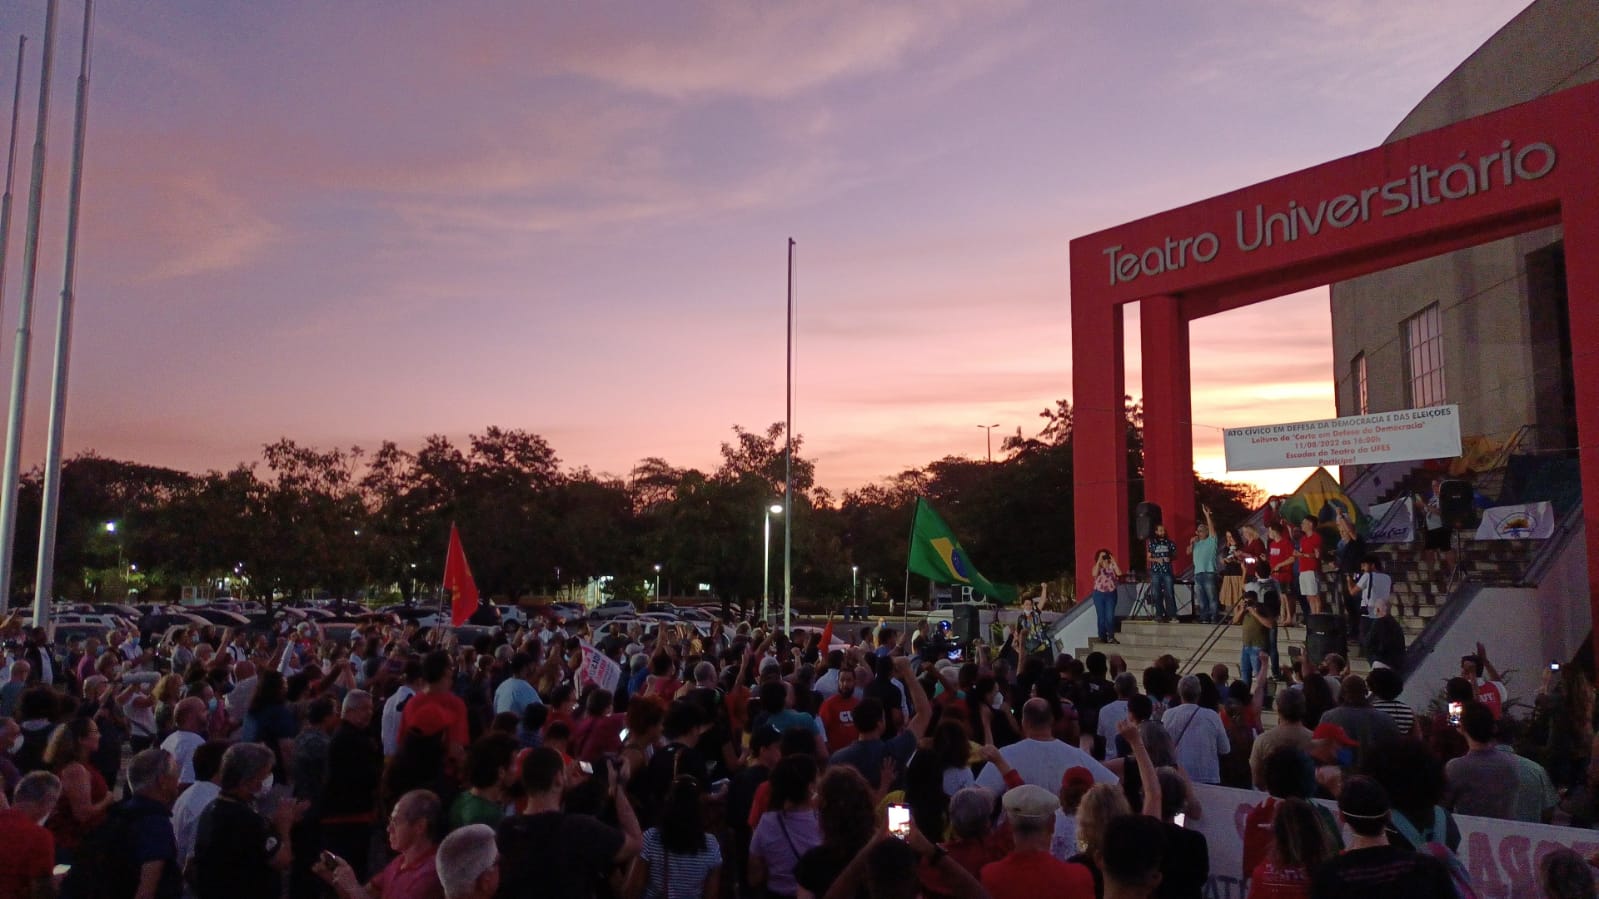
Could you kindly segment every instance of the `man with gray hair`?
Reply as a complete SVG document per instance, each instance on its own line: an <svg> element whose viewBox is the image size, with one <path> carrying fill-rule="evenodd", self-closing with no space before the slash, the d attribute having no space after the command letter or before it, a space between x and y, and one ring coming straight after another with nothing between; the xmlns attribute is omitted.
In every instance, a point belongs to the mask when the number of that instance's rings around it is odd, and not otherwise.
<svg viewBox="0 0 1599 899"><path fill-rule="evenodd" d="M1116 698L1101 708L1097 725L1097 736L1104 744L1104 759L1109 760L1118 756L1115 741L1118 724L1127 716L1127 701L1138 693L1138 678L1134 675L1126 671L1115 676L1113 687Z"/></svg>
<svg viewBox="0 0 1599 899"><path fill-rule="evenodd" d="M1221 781L1219 759L1231 751L1230 741L1218 712L1198 705L1203 684L1196 675L1187 675L1178 682L1178 694L1182 704L1166 710L1162 720L1163 727L1172 736L1176 761L1193 782L1219 785Z"/></svg>
<svg viewBox="0 0 1599 899"><path fill-rule="evenodd" d="M436 857L436 868L447 899L492 899L499 887L499 858L494 830L485 824L472 824L452 832L439 845Z"/></svg>
<svg viewBox="0 0 1599 899"><path fill-rule="evenodd" d="M1274 705L1278 718L1277 724L1257 737L1252 745L1249 759L1253 785L1260 790L1266 790L1266 760L1274 751L1286 747L1308 752L1313 732L1303 724L1306 708L1303 690L1291 687L1283 687L1277 692Z"/></svg>
<svg viewBox="0 0 1599 899"><path fill-rule="evenodd" d="M195 876L193 885L197 899L279 899L282 892L281 872L291 864L291 829L305 811L307 802L287 800L276 804L269 819L255 808L256 799L270 794L275 756L271 749L256 743L237 743L223 755L219 785L222 793L203 811L197 829L194 860Z"/></svg>
<svg viewBox="0 0 1599 899"><path fill-rule="evenodd" d="M178 793L178 764L169 752L159 749L145 749L134 756L129 763L126 778L130 796L110 807L105 821L87 835L75 853L73 866L61 885L63 895L79 896L101 894L133 897L137 899L179 899L183 888L170 809Z"/></svg>
<svg viewBox="0 0 1599 899"><path fill-rule="evenodd" d="M1024 896L1094 896L1093 875L1086 866L1057 859L1051 855L1050 849L1059 802L1055 794L1041 786L1025 784L1005 792L1002 802L1014 841L1014 849L1003 858L985 865L981 870L982 885L990 895L1002 899Z"/></svg>
<svg viewBox="0 0 1599 899"><path fill-rule="evenodd" d="M57 776L47 771L37 771L20 778L10 808L0 810L0 895L27 897L55 895L51 881L56 846L52 833L40 823L53 813L61 796L62 786Z"/></svg>

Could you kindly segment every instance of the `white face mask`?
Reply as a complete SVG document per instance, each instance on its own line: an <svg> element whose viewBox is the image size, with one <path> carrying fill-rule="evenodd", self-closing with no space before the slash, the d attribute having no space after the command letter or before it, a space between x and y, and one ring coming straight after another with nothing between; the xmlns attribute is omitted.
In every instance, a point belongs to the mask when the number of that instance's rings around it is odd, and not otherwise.
<svg viewBox="0 0 1599 899"><path fill-rule="evenodd" d="M992 695L990 705L993 710L1000 710L1004 704L1004 699L1003 694L996 690Z"/></svg>
<svg viewBox="0 0 1599 899"><path fill-rule="evenodd" d="M269 773L255 793L257 798L264 797L270 793L274 785L274 775Z"/></svg>

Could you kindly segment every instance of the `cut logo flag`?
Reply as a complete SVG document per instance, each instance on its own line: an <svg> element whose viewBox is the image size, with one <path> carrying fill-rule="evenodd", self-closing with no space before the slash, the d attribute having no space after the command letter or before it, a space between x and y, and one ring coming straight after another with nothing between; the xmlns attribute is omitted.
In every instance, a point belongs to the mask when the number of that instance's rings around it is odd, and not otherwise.
<svg viewBox="0 0 1599 899"><path fill-rule="evenodd" d="M451 618L453 626L461 626L479 607L479 595L459 537L457 527L452 523L444 573L443 587L451 595Z"/></svg>
<svg viewBox="0 0 1599 899"><path fill-rule="evenodd" d="M911 536L907 568L910 572L927 577L935 582L965 586L1000 603L1011 603L1017 599L1017 590L1014 586L994 584L982 576L968 558L952 531L924 499L918 498Z"/></svg>

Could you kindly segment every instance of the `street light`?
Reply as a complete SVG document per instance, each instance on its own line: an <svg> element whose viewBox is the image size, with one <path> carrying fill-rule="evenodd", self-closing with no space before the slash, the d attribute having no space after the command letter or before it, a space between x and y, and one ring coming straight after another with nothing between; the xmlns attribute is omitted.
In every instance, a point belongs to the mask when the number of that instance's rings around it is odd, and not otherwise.
<svg viewBox="0 0 1599 899"><path fill-rule="evenodd" d="M654 564L655 577L654 594L656 603L660 601L660 575L662 568L661 564Z"/></svg>
<svg viewBox="0 0 1599 899"><path fill-rule="evenodd" d="M851 565L852 579L851 605L856 605L859 599L858 588L858 565Z"/></svg>
<svg viewBox="0 0 1599 899"><path fill-rule="evenodd" d="M770 566L771 520L772 516L782 514L783 506L775 503L768 506L765 511L763 569L762 612L762 622L770 623L769 592Z"/></svg>
<svg viewBox="0 0 1599 899"><path fill-rule="evenodd" d="M987 441L987 462L992 463L992 441L991 437L993 429L1000 426L998 423L990 425L978 425L977 427L985 430Z"/></svg>

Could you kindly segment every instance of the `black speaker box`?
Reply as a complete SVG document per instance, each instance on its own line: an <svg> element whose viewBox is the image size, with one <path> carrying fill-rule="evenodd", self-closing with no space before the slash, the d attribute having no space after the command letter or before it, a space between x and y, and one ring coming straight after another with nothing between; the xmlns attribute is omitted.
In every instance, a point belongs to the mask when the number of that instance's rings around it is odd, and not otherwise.
<svg viewBox="0 0 1599 899"><path fill-rule="evenodd" d="M1137 505L1135 515L1136 533L1139 540L1148 540L1154 536L1155 528L1162 523L1162 512L1160 506L1154 503L1142 502Z"/></svg>
<svg viewBox="0 0 1599 899"><path fill-rule="evenodd" d="M1308 619L1306 629L1306 651L1313 662L1319 664L1328 653L1336 653L1348 659L1348 641L1345 618L1336 614L1312 614Z"/></svg>
<svg viewBox="0 0 1599 899"><path fill-rule="evenodd" d="M1468 482L1460 480L1446 480L1441 483L1438 497L1440 514L1446 526L1452 529L1471 528L1475 523L1475 510L1473 506L1473 494L1471 486Z"/></svg>

